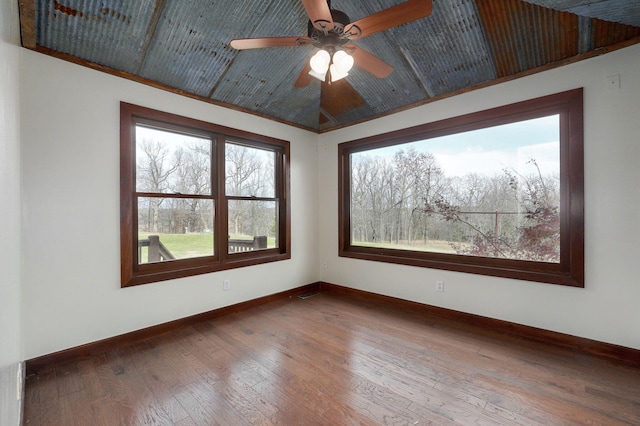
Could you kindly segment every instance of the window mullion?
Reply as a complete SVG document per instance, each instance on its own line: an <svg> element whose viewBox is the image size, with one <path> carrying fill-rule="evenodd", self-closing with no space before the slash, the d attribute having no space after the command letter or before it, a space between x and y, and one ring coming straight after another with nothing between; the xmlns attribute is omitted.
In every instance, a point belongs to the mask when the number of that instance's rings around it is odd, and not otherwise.
<svg viewBox="0 0 640 426"><path fill-rule="evenodd" d="M284 245L286 245L285 224L282 223L282 218L287 216L283 210L286 206L286 202L283 202L283 194L285 194L284 186L286 183L284 177L284 165L285 157L282 151L278 150L276 153L275 164L275 196L278 201L277 206L278 206L277 227L277 232L278 240L277 245L282 250Z"/></svg>
<svg viewBox="0 0 640 426"><path fill-rule="evenodd" d="M216 203L217 207L216 218L216 251L221 261L224 261L228 256L228 208L228 203L225 188L226 181L225 158L225 147L226 139L224 135L216 135L216 139L215 162L214 167L216 179Z"/></svg>

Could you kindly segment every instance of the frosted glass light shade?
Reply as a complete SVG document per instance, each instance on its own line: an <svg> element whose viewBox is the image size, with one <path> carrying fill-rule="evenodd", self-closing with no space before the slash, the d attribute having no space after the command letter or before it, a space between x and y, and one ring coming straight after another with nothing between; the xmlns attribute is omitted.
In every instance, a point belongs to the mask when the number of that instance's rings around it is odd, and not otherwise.
<svg viewBox="0 0 640 426"><path fill-rule="evenodd" d="M330 54L325 50L320 50L310 59L310 65L313 71L314 71L318 74L325 74L328 70L331 59Z"/></svg>
<svg viewBox="0 0 640 426"><path fill-rule="evenodd" d="M311 69L308 74L317 79L321 81L325 81L326 76L326 72L324 73L318 73L312 69Z"/></svg>
<svg viewBox="0 0 640 426"><path fill-rule="evenodd" d="M344 50L339 50L333 54L333 64L337 66L343 73L348 73L354 64L354 60L352 56L348 55Z"/></svg>
<svg viewBox="0 0 640 426"><path fill-rule="evenodd" d="M330 76L331 82L335 82L336 81L344 78L348 76L348 72L344 72L340 67L335 64L331 64L330 69Z"/></svg>
<svg viewBox="0 0 640 426"><path fill-rule="evenodd" d="M332 57L326 50L320 50L310 58L310 66L311 68L308 74L322 81L325 81L327 71L330 70L330 78L331 82L336 81L348 76L348 72L352 67L354 63L354 59L344 51L340 50L336 51Z"/></svg>

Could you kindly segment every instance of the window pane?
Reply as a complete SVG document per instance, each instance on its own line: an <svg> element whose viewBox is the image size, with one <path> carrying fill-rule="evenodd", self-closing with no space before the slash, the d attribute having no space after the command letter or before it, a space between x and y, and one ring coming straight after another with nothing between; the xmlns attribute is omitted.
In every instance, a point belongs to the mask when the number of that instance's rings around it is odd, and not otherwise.
<svg viewBox="0 0 640 426"><path fill-rule="evenodd" d="M290 145L287 141L220 126L206 122L121 102L120 107L120 180L120 207L121 286L126 287L288 259L291 257L289 207ZM229 233L232 239L238 237L251 240L249 253L227 256ZM250 201L246 203L234 203L234 209L228 212L228 198ZM230 192L243 195L225 197L225 184L238 189ZM235 228L227 233L230 214L234 219ZM229 140L228 158L223 154ZM242 242L237 245L246 249L248 244ZM227 175L226 161L232 174Z"/></svg>
<svg viewBox="0 0 640 426"><path fill-rule="evenodd" d="M136 191L141 192L193 194L204 195L211 194L211 139L136 125Z"/></svg>
<svg viewBox="0 0 640 426"><path fill-rule="evenodd" d="M545 117L351 154L351 243L357 246L378 247L559 263L560 259L560 192L559 115Z"/></svg>
<svg viewBox="0 0 640 426"><path fill-rule="evenodd" d="M231 143L226 143L225 148L226 186L226 195L231 196L262 197L275 197L275 152L267 150Z"/></svg>
<svg viewBox="0 0 640 426"><path fill-rule="evenodd" d="M214 238L213 232L214 212L212 200L189 198L169 198L139 197L138 202L138 243L139 263L147 263L214 255Z"/></svg>
<svg viewBox="0 0 640 426"><path fill-rule="evenodd" d="M229 233L229 253L233 253L278 247L277 234L277 211L278 203L274 201L248 200L229 200L229 223L228 227Z"/></svg>

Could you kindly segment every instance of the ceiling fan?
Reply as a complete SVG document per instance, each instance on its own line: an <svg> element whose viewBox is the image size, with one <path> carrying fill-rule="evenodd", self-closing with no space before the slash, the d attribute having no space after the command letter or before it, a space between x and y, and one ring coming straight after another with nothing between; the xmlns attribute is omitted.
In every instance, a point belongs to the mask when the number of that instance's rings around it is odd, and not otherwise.
<svg viewBox="0 0 640 426"><path fill-rule="evenodd" d="M239 50L275 47L286 47L310 44L319 49L302 70L294 85L296 87L305 87L312 81L311 77L329 83L345 78L354 64L379 78L387 77L394 69L388 63L350 42L406 23L426 17L432 13L432 0L409 0L353 22L345 13L331 8L330 0L301 0L309 19L307 36L294 36L236 39L229 42L232 47Z"/></svg>

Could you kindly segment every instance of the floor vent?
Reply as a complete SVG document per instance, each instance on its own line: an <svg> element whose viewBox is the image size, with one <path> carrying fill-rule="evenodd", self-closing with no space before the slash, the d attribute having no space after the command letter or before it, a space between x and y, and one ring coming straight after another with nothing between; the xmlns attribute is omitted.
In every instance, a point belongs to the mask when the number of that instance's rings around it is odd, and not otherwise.
<svg viewBox="0 0 640 426"><path fill-rule="evenodd" d="M306 293L298 296L298 298L302 299L306 299L314 296L320 293L316 292L317 291L311 291L313 292Z"/></svg>

